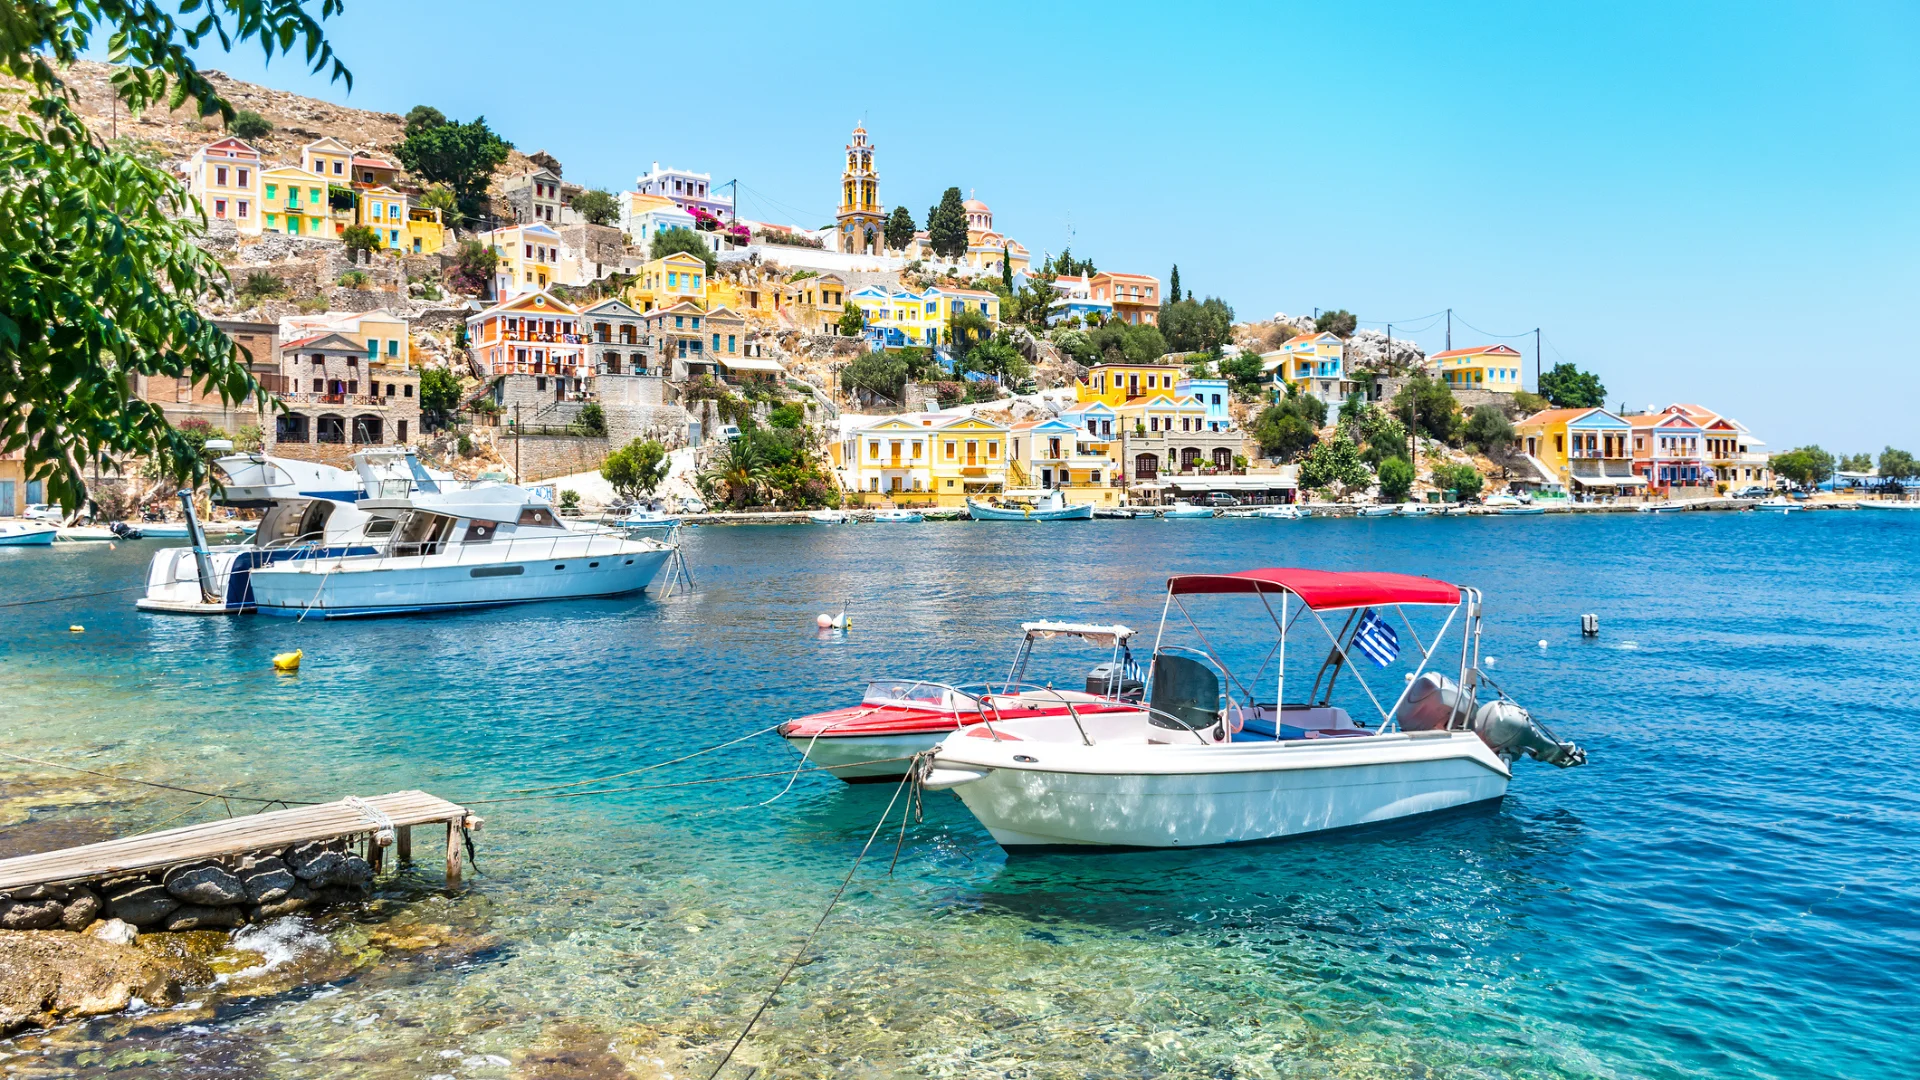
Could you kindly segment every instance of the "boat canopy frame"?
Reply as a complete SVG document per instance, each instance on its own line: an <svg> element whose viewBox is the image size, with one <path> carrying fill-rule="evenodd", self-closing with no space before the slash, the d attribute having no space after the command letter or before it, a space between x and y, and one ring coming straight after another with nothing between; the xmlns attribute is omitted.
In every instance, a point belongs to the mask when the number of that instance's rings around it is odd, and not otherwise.
<svg viewBox="0 0 1920 1080"><path fill-rule="evenodd" d="M1398 708L1439 652L1454 621L1463 612L1458 692L1448 730L1460 729L1470 720L1465 703L1472 701L1477 681L1483 596L1478 589L1405 574L1370 572L1351 573L1285 568L1266 568L1226 574L1177 575L1170 578L1152 656L1161 654L1169 615L1176 608L1204 647L1200 651L1245 694L1250 710L1258 704L1253 689L1233 672L1179 597L1215 594L1251 594L1258 597L1279 635L1251 681L1257 685L1276 656L1274 739L1280 739L1280 718L1285 709L1286 646L1292 626L1310 613L1332 646L1307 693L1306 705L1327 705L1342 668L1354 668L1354 678L1380 716L1380 732L1398 730ZM1390 707L1385 705L1353 664L1351 651L1362 611L1390 609L1406 628L1421 659ZM1448 608L1429 646L1404 608L1411 606ZM1347 617L1336 634L1322 613L1345 611ZM1268 597L1276 592L1281 597L1278 613Z"/></svg>

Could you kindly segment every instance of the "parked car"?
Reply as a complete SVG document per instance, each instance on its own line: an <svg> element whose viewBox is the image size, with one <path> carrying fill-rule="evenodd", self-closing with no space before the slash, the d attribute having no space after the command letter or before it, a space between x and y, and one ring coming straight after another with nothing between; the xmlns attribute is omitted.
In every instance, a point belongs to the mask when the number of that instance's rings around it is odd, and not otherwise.
<svg viewBox="0 0 1920 1080"><path fill-rule="evenodd" d="M1762 485L1751 485L1731 493L1731 497L1741 499L1763 499L1769 496L1770 490Z"/></svg>
<svg viewBox="0 0 1920 1080"><path fill-rule="evenodd" d="M46 504L31 504L26 507L23 517L28 520L48 521L57 522L63 520L65 515L61 507L57 504Z"/></svg>
<svg viewBox="0 0 1920 1080"><path fill-rule="evenodd" d="M1216 508L1240 506L1240 501L1226 492L1209 492L1201 505Z"/></svg>

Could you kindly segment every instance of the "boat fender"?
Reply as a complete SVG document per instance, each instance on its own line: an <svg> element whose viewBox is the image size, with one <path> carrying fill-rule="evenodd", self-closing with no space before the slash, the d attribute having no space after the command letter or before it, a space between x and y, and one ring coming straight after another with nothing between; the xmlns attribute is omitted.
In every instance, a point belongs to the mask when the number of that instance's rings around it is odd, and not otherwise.
<svg viewBox="0 0 1920 1080"><path fill-rule="evenodd" d="M275 655L272 659L272 664L275 671L289 673L298 671L303 654L303 650L297 649L291 652Z"/></svg>
<svg viewBox="0 0 1920 1080"><path fill-rule="evenodd" d="M73 624L69 626L69 633L84 633L84 626L80 624Z"/></svg>

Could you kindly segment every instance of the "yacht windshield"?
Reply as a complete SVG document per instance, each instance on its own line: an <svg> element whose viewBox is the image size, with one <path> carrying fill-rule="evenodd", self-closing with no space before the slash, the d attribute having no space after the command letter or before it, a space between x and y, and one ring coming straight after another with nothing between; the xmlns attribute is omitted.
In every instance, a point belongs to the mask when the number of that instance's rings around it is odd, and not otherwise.
<svg viewBox="0 0 1920 1080"><path fill-rule="evenodd" d="M870 683L862 699L862 704L872 706L890 706L955 711L959 710L974 711L977 707L974 699L940 684L913 680L877 680Z"/></svg>

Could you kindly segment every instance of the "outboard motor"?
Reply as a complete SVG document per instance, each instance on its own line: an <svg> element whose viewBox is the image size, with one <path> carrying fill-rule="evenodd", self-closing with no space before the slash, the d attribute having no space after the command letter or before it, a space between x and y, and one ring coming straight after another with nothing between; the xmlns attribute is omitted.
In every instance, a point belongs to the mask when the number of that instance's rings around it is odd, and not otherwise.
<svg viewBox="0 0 1920 1080"><path fill-rule="evenodd" d="M127 540L138 540L143 538L142 532L123 521L118 521L109 526L111 532L119 538Z"/></svg>
<svg viewBox="0 0 1920 1080"><path fill-rule="evenodd" d="M1508 761L1515 760L1523 753L1537 760L1564 768L1586 764L1586 752L1571 742L1562 742L1518 704L1504 698L1483 704L1473 715L1472 728L1492 750Z"/></svg>

